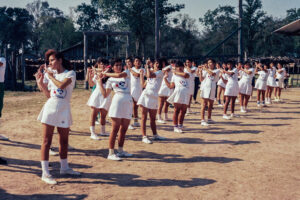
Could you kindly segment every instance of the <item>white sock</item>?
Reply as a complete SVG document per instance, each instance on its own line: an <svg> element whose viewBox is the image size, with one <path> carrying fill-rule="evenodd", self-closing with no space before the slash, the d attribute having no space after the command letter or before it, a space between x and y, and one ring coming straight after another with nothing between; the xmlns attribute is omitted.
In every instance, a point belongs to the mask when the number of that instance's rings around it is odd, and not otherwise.
<svg viewBox="0 0 300 200"><path fill-rule="evenodd" d="M168 118L168 113L164 113L164 119L167 120Z"/></svg>
<svg viewBox="0 0 300 200"><path fill-rule="evenodd" d="M61 169L61 170L65 170L69 169L69 167L68 163L67 158L65 159L60 159Z"/></svg>
<svg viewBox="0 0 300 200"><path fill-rule="evenodd" d="M91 134L95 134L95 126L90 126L90 132Z"/></svg>
<svg viewBox="0 0 300 200"><path fill-rule="evenodd" d="M119 147L118 150L118 152L123 152L123 147Z"/></svg>
<svg viewBox="0 0 300 200"><path fill-rule="evenodd" d="M159 114L157 114L157 119L160 120L161 120L161 115Z"/></svg>
<svg viewBox="0 0 300 200"><path fill-rule="evenodd" d="M109 149L109 155L113 155L114 153L114 149Z"/></svg>
<svg viewBox="0 0 300 200"><path fill-rule="evenodd" d="M105 125L100 125L102 135L103 134L105 133Z"/></svg>
<svg viewBox="0 0 300 200"><path fill-rule="evenodd" d="M50 175L49 168L49 161L41 161L42 170L42 174L43 176L46 175Z"/></svg>

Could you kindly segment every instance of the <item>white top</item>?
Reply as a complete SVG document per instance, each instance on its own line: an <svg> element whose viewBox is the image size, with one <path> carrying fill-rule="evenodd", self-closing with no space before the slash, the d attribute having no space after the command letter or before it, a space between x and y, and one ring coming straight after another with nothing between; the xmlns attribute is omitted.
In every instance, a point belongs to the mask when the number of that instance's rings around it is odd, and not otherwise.
<svg viewBox="0 0 300 200"><path fill-rule="evenodd" d="M6 64L6 59L4 57L0 57L0 62L4 64L0 67L0 81L2 84L5 80L5 76Z"/></svg>
<svg viewBox="0 0 300 200"><path fill-rule="evenodd" d="M140 76L136 77L132 74L130 72L130 78L131 88L131 92L137 90L141 92L142 91L142 87L140 81ZM145 75L145 69L143 68L137 69L134 67L132 67L132 70L137 73L140 74L140 71L143 70Z"/></svg>
<svg viewBox="0 0 300 200"><path fill-rule="evenodd" d="M247 71L251 71L251 74L247 74L246 72L242 71L240 71L241 79L240 81L243 81L251 83L252 79L254 75L254 69L252 68L251 68L247 70L246 68Z"/></svg>
<svg viewBox="0 0 300 200"><path fill-rule="evenodd" d="M274 67L271 68L273 69L268 69L269 73L269 77L275 78L274 77L276 73L276 68Z"/></svg>
<svg viewBox="0 0 300 200"><path fill-rule="evenodd" d="M286 72L285 68L280 69L283 71L280 73L279 74L276 70L276 78L279 79L284 79L285 77Z"/></svg>
<svg viewBox="0 0 300 200"><path fill-rule="evenodd" d="M259 76L258 79L259 80L266 82L268 78L269 72L270 71L266 72L263 70L262 70L257 72Z"/></svg>
<svg viewBox="0 0 300 200"><path fill-rule="evenodd" d="M173 75L172 70L172 66L170 65L167 66L162 69L162 71L166 71L166 70L170 69L170 72L169 70L167 80L170 82ZM163 79L161 86L163 87L167 86L164 80Z"/></svg>
<svg viewBox="0 0 300 200"><path fill-rule="evenodd" d="M127 77L119 78L115 78L111 77L107 80L106 84L106 88L113 89L114 92L117 93L126 93L130 94L130 74L129 70L127 70L123 71L127 73ZM124 106L126 106L125 104Z"/></svg>
<svg viewBox="0 0 300 200"><path fill-rule="evenodd" d="M76 77L76 73L72 70L70 71L66 70L63 72L58 74L54 74L54 78L59 81L62 82L63 80L67 78L71 78L72 82L64 89L61 89L56 86L51 80L49 80L48 87L48 88L50 91L50 98L56 98L63 99L70 102L73 89L75 85Z"/></svg>
<svg viewBox="0 0 300 200"><path fill-rule="evenodd" d="M211 71L216 74L215 76L211 76L208 72L204 70L202 73L202 75L204 78L203 82L202 80L203 84L203 87L207 86L211 86L212 84L216 84L219 79L219 75L220 71L219 69L215 69Z"/></svg>
<svg viewBox="0 0 300 200"><path fill-rule="evenodd" d="M175 88L189 88L188 80L185 78L174 74L172 77L171 82L173 82L175 84Z"/></svg>
<svg viewBox="0 0 300 200"><path fill-rule="evenodd" d="M192 86L194 83L195 76L197 68L198 67L193 67L192 65L191 70L193 71L194 69L194 72L193 73L189 72L186 68L184 68L184 72L189 74L188 83L189 81L189 86Z"/></svg>
<svg viewBox="0 0 300 200"><path fill-rule="evenodd" d="M145 90L149 90L153 91L153 93L158 95L158 92L160 88L162 82L163 76L163 72L160 70L153 73L157 76L154 78L148 78L147 80L147 84Z"/></svg>
<svg viewBox="0 0 300 200"><path fill-rule="evenodd" d="M238 79L238 70L239 69L235 68L231 70L228 70L228 72L232 72L235 73L231 75L227 74L226 75L227 80L228 80L227 84L229 85L234 82L236 81L237 83Z"/></svg>

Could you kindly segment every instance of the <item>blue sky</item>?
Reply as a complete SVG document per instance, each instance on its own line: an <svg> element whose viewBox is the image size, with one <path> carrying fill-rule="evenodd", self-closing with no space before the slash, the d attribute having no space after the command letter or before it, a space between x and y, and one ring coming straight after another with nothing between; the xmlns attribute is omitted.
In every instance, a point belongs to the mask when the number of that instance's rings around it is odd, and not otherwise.
<svg viewBox="0 0 300 200"><path fill-rule="evenodd" d="M180 12L183 14L189 14L193 18L197 19L203 16L208 9L213 9L221 5L229 5L237 7L238 5L238 0L169 0L170 3L181 3L185 4L185 8ZM262 0L263 6L263 10L267 12L267 14L276 17L281 18L285 16L288 9L293 8L300 8L300 0ZM84 2L89 4L90 0L48 0L51 7L56 7L64 11L65 15L69 13L69 7L75 7ZM0 7L4 6L15 7L22 7L24 8L26 4L34 0L0 0Z"/></svg>

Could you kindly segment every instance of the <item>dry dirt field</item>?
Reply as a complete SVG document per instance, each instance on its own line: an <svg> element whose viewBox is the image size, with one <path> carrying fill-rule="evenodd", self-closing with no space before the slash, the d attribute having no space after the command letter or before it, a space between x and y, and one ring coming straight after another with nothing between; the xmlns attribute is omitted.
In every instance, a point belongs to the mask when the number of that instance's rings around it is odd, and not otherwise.
<svg viewBox="0 0 300 200"><path fill-rule="evenodd" d="M81 177L60 177L59 172L59 156L50 156L51 172L59 184L54 186L47 185L40 180L41 173L40 160L41 124L35 120L46 99L41 93L9 92L5 93L5 103L0 126L0 133L9 137L11 141L0 141L0 156L8 160L8 166L0 166L0 199L139 199L190 199L267 200L300 200L300 88L295 88L283 91L284 103L276 103L266 108L261 109L257 108L254 99L250 102L250 112L230 121L223 120L221 116L222 112L220 108L215 107L212 118L218 123L206 128L200 126L199 114L200 108L199 104L193 104L193 110L198 112L185 118L185 134L175 134L172 130L171 122L165 125L158 125L159 134L168 138L166 141L156 142L150 145L142 143L139 129L132 131L128 131L124 149L135 155L131 158L125 159L120 162L107 160L108 137L104 137L99 142L89 139L89 117L90 111L86 103L91 92L81 89L76 89L73 94L72 101L72 111L74 123L70 137L70 143L75 149L69 151L69 158L70 166L82 173ZM53 146L57 148L58 144L56 133L53 140ZM151 135L149 126L146 131ZM100 131L98 125L95 130ZM106 129L110 130L110 124Z"/></svg>

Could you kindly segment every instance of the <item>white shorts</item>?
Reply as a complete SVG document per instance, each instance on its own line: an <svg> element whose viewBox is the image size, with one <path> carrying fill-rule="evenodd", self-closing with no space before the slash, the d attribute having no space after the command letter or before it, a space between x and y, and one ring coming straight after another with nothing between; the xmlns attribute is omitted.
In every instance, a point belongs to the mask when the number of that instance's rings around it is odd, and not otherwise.
<svg viewBox="0 0 300 200"><path fill-rule="evenodd" d="M72 117L71 113L70 104L69 102L63 99L61 99L50 97L45 104L42 109L37 119L39 121L42 123L57 127L65 128L69 128L72 124Z"/></svg>
<svg viewBox="0 0 300 200"><path fill-rule="evenodd" d="M169 103L174 104L172 103L184 104L188 105L190 100L190 96L188 88L175 88L174 92L172 94L167 100Z"/></svg>
<svg viewBox="0 0 300 200"><path fill-rule="evenodd" d="M224 96L236 96L234 97L238 96L239 91L239 87L238 82L235 82L233 83L228 84L227 82L224 94Z"/></svg>
<svg viewBox="0 0 300 200"><path fill-rule="evenodd" d="M151 109L158 109L158 96L150 93L145 90L144 90L141 95L137 103L137 105L141 105L146 108Z"/></svg>
<svg viewBox="0 0 300 200"><path fill-rule="evenodd" d="M274 87L276 87L276 83L275 78L271 77L268 77L267 82L267 86Z"/></svg>
<svg viewBox="0 0 300 200"><path fill-rule="evenodd" d="M278 79L278 81L276 81L276 87L283 88L284 88L284 79Z"/></svg>
<svg viewBox="0 0 300 200"><path fill-rule="evenodd" d="M122 93L118 92L116 93L115 93L112 99L112 101L108 114L109 117L114 118L118 118L131 119L132 117L132 109L133 105L132 102L132 98L130 94L128 93Z"/></svg>
<svg viewBox="0 0 300 200"><path fill-rule="evenodd" d="M246 95L251 95L252 91L252 87L251 83L243 81L239 81L239 93Z"/></svg>
<svg viewBox="0 0 300 200"><path fill-rule="evenodd" d="M213 84L214 86L210 88L205 87L201 90L200 94L200 97L206 99L215 100L216 88L216 84Z"/></svg>

